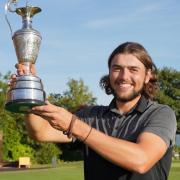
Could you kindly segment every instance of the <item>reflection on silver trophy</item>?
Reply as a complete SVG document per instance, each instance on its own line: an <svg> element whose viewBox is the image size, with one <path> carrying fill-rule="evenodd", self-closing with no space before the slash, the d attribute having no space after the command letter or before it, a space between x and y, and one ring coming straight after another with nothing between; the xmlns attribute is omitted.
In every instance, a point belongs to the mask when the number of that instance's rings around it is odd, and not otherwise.
<svg viewBox="0 0 180 180"><path fill-rule="evenodd" d="M41 42L41 36L39 32L32 28L32 17L41 11L40 7L35 7L29 6L26 0L26 7L15 8L17 5L17 0L9 0L5 6L6 16L6 20L10 28L12 37L18 61L18 63L23 64L26 69L26 75L18 75L16 79L12 82L10 87L7 93L7 98L5 108L10 111L15 112L25 113L34 106L39 105L43 105L45 101L45 94L42 83L40 78L31 74L30 69L31 65L35 63L38 55L39 49ZM7 17L7 12L14 12L22 17L22 27L19 31L18 29L13 35L11 27Z"/></svg>

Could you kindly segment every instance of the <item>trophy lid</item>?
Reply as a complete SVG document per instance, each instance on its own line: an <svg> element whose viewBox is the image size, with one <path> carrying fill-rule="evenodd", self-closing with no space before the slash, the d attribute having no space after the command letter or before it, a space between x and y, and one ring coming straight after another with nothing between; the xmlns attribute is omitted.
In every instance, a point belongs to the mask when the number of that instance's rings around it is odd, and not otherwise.
<svg viewBox="0 0 180 180"><path fill-rule="evenodd" d="M16 13L24 18L29 18L27 17L31 18L36 14L40 12L41 12L41 8L37 7L27 6L25 7L21 7L16 9Z"/></svg>

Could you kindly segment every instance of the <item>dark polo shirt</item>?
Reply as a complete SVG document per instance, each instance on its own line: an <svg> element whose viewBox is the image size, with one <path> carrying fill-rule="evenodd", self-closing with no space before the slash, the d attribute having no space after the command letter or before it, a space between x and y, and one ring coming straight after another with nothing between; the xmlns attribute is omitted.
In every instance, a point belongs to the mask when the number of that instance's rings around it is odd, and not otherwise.
<svg viewBox="0 0 180 180"><path fill-rule="evenodd" d="M103 158L90 148L87 146L84 147L84 172L85 180L166 180L170 169L172 154L172 147L175 141L176 124L176 120L175 115L171 108L165 105L161 105L149 100L148 101L143 95L137 104L129 113L122 115L116 108L115 100L112 101L109 106L95 106L83 109L77 113L77 116L84 121L94 128L110 136L121 139L133 142L136 142L139 135L143 132L150 132L155 134L159 136L164 140L168 147L166 154L162 158L162 159L155 164L148 172L144 174L140 174L126 170L110 162Z"/></svg>

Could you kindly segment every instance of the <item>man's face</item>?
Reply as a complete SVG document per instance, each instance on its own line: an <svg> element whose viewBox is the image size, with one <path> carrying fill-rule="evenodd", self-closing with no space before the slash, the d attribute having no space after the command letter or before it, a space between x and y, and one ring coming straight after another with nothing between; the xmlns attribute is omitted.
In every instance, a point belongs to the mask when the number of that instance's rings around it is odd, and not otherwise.
<svg viewBox="0 0 180 180"><path fill-rule="evenodd" d="M142 91L144 84L149 82L150 76L148 72L147 74L145 67L141 62L141 61L137 59L134 55L130 54L117 54L112 60L109 71L110 77L110 82L112 89L113 89L115 98L119 101L126 102L130 101L139 96Z"/></svg>

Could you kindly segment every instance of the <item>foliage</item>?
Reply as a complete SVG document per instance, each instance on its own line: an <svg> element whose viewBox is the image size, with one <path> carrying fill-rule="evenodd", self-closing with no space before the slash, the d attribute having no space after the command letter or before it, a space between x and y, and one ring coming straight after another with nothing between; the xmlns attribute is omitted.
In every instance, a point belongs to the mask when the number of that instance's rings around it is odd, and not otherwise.
<svg viewBox="0 0 180 180"><path fill-rule="evenodd" d="M4 160L19 160L17 159L21 156L28 156L32 157L33 155L33 149L29 146L26 144L22 144L21 141L22 136L23 138L23 133L22 135L20 130L19 132L18 126L19 126L14 118L7 113L6 113L3 119L4 119L3 124L3 154Z"/></svg>
<svg viewBox="0 0 180 180"><path fill-rule="evenodd" d="M157 95L156 98L157 101L163 104L166 104L170 106L175 112L177 120L178 126L178 131L180 134L180 71L175 70L170 68L164 67L163 69L159 70L158 77L159 75L159 84L160 90Z"/></svg>
<svg viewBox="0 0 180 180"><path fill-rule="evenodd" d="M174 152L178 152L180 156L180 147L176 145L173 147Z"/></svg>
<svg viewBox="0 0 180 180"><path fill-rule="evenodd" d="M78 109L80 107L84 105L91 105L96 103L96 99L90 91L89 93L89 90L87 86L86 87L82 79L78 80L70 79L67 84L68 88L68 90L67 90L61 94L50 94L49 99L52 103L65 108L72 112L76 112Z"/></svg>
<svg viewBox="0 0 180 180"><path fill-rule="evenodd" d="M35 158L37 162L37 163L42 164L47 164L51 163L53 157L59 157L59 156L62 152L60 150L55 144L49 143L40 143L40 145L38 149L37 147L37 152L35 154Z"/></svg>

